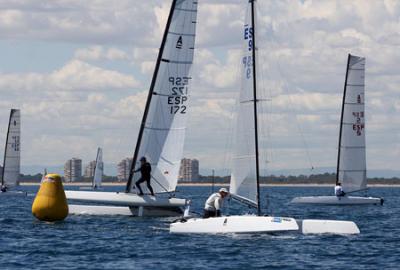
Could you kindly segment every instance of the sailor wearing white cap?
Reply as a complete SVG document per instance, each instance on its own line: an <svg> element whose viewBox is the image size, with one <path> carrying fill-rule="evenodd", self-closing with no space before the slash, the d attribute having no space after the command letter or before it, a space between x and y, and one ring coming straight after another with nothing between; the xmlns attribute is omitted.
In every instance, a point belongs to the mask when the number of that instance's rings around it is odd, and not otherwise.
<svg viewBox="0 0 400 270"><path fill-rule="evenodd" d="M203 218L216 217L220 216L221 214L221 209L223 204L224 198L228 196L229 194L228 190L225 188L221 188L218 193L213 193L207 200L205 204Z"/></svg>

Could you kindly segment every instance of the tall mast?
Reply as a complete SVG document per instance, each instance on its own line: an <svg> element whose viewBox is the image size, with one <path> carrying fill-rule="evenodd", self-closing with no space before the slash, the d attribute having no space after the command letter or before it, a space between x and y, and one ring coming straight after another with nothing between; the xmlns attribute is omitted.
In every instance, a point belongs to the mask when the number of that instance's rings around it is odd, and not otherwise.
<svg viewBox="0 0 400 270"><path fill-rule="evenodd" d="M347 83L348 77L349 67L351 56L349 53L348 58L346 72L343 95L342 102L341 118L340 123L339 137L338 148L337 166L336 177L336 186L339 182L339 173L340 169L339 167L340 161L341 145L342 135L342 131L344 112L345 101L346 95Z"/></svg>
<svg viewBox="0 0 400 270"><path fill-rule="evenodd" d="M253 80L253 91L254 117L255 139L255 146L256 168L256 172L257 194L257 212L258 216L261 216L260 197L260 188L259 157L258 134L258 130L257 107L257 87L256 64L256 47L255 14L255 6L254 4L255 0L249 0L251 3L251 16L253 33L252 34L252 41L253 39L252 46Z"/></svg>
<svg viewBox="0 0 400 270"><path fill-rule="evenodd" d="M2 175L1 185L3 186L4 184L4 178L6 157L7 153L7 149L9 137L10 128L12 116L14 112L14 109L11 109L10 114L8 127L7 132L6 142L4 152L3 164Z"/></svg>
<svg viewBox="0 0 400 270"><path fill-rule="evenodd" d="M147 118L149 110L150 104L151 102L158 73L167 38L173 15L177 0L173 0L167 22L166 28L164 32L162 41L153 75L150 88L147 99L145 109L141 123L137 141L132 162L130 169L129 176L125 192L130 192L132 188L132 183L135 167L136 161L137 161L141 143Z"/></svg>

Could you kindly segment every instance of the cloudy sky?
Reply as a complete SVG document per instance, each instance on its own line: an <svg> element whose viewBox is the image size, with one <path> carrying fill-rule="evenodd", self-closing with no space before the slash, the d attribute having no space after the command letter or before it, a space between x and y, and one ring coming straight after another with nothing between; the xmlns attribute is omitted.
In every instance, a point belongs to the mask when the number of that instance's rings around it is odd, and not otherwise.
<svg viewBox="0 0 400 270"><path fill-rule="evenodd" d="M10 107L21 108L23 120L22 165L60 165L73 156L81 157L85 163L95 158L97 146L103 146L105 163L116 163L124 157L132 156L144 104L171 1L167 0L120 0L116 1L102 0L1 0L0 5L0 105L0 151L3 151ZM334 167L336 163L339 120L347 53L367 57L366 86L367 161L369 169L397 169L400 155L400 48L400 1L392 0L326 0L312 1L278 0L274 1L260 0L258 13L261 74L260 91L271 100L265 103L262 125L264 167L273 170L316 167ZM201 167L225 170L229 165L235 100L238 94L241 38L246 0L199 0L198 31L191 92L192 102L184 156L200 159Z"/></svg>

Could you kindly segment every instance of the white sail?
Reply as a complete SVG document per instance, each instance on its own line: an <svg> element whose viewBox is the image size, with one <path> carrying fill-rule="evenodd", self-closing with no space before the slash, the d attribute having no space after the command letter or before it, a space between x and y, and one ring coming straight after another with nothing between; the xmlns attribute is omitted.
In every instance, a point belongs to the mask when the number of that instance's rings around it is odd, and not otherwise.
<svg viewBox="0 0 400 270"><path fill-rule="evenodd" d="M16 109L11 109L8 129L5 148L4 158L3 162L2 185L11 186L15 186L19 185L20 165L20 137L21 133L20 124L20 110Z"/></svg>
<svg viewBox="0 0 400 270"><path fill-rule="evenodd" d="M93 186L94 189L102 187L101 186L103 173L103 169L104 165L102 159L102 150L99 146L97 153L95 169L94 171Z"/></svg>
<svg viewBox="0 0 400 270"><path fill-rule="evenodd" d="M167 26L167 36L162 54L159 68L154 86L154 90L149 109L139 149L137 161L135 165L136 168L140 167L139 160L143 155L150 163L152 167L152 178L151 182L155 193L174 191L176 187L180 164L183 153L187 115L189 111L189 86L191 79L189 73L192 66L195 42L196 23L197 13L197 0L176 0L172 3L175 3L169 28ZM133 175L136 181L141 173Z"/></svg>
<svg viewBox="0 0 400 270"><path fill-rule="evenodd" d="M253 51L252 53L253 32L251 11L251 3L249 2L246 15L243 37L243 53L241 63L241 90L238 104L235 134L231 179L230 188L231 193L245 198L255 204L256 204L257 189L256 174L255 138L254 103L253 88L254 88L253 65Z"/></svg>
<svg viewBox="0 0 400 270"><path fill-rule="evenodd" d="M342 185L344 192L349 192L359 190L366 188L366 160L365 137L365 113L364 109L365 93L365 58L349 55L347 75L344 95L340 137L338 171L338 180Z"/></svg>

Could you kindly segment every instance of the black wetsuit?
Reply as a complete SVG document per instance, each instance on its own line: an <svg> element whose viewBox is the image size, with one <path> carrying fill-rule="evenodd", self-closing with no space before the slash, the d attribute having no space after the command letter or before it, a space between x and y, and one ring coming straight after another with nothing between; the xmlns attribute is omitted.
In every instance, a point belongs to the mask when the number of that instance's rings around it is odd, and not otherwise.
<svg viewBox="0 0 400 270"><path fill-rule="evenodd" d="M141 183L145 182L147 183L147 187L152 195L154 196L154 193L152 188L150 184L151 176L151 167L150 163L146 162L141 166L141 168L136 170L141 172L141 177L137 182L136 180L136 184L135 184L139 191L139 195L143 195L143 192L140 186Z"/></svg>

